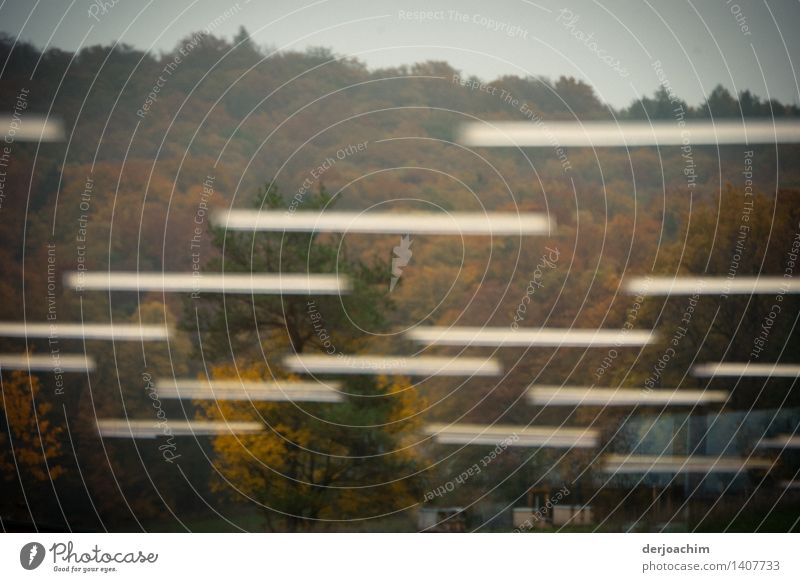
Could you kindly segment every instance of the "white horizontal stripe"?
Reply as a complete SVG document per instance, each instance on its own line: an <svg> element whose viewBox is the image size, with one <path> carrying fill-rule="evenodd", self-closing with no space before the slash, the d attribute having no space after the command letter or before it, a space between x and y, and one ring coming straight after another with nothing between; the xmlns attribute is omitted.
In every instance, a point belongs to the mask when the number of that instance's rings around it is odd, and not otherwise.
<svg viewBox="0 0 800 582"><path fill-rule="evenodd" d="M738 277L731 279L724 277L701 277L682 276L678 277L632 277L625 280L625 291L629 294L658 295L704 295L755 294L800 293L800 281L773 276L747 277Z"/></svg>
<svg viewBox="0 0 800 582"><path fill-rule="evenodd" d="M759 442L759 447L780 448L790 448L788 449L800 448L800 435L781 434L774 437L773 438L763 439Z"/></svg>
<svg viewBox="0 0 800 582"><path fill-rule="evenodd" d="M156 382L156 391L161 398L207 399L218 400L286 401L327 402L339 402L343 400L342 396L338 391L339 383L324 384L319 382L281 381L264 382L241 380L213 380L175 379Z"/></svg>
<svg viewBox="0 0 800 582"><path fill-rule="evenodd" d="M171 331L167 326L157 325L117 324L45 323L30 323L0 322L0 337L39 338L76 338L90 340L110 340L123 341L127 340L146 341L160 341L169 339Z"/></svg>
<svg viewBox="0 0 800 582"><path fill-rule="evenodd" d="M230 230L248 230L288 232L338 232L384 234L480 235L547 235L554 228L547 216L540 214L488 213L369 213L300 211L292 213L281 211L230 210L217 212L212 216L215 223Z"/></svg>
<svg viewBox="0 0 800 582"><path fill-rule="evenodd" d="M164 422L152 420L100 419L97 423L98 432L102 437L111 438L155 438L159 436L176 436L255 433L261 432L264 427L261 423L236 421L227 422L221 421L169 421Z"/></svg>
<svg viewBox="0 0 800 582"><path fill-rule="evenodd" d="M501 374L501 368L496 360L481 358L451 357L436 357L432 356L416 357L370 356L360 355L338 357L312 354L306 355L289 355L284 358L284 365L291 371L302 373L362 374L373 375L391 374L408 375L455 376L495 376Z"/></svg>
<svg viewBox="0 0 800 582"><path fill-rule="evenodd" d="M28 356L15 354L0 354L0 369L30 370L35 371L87 372L95 369L95 362L91 357L80 355L62 354L32 355Z"/></svg>
<svg viewBox="0 0 800 582"><path fill-rule="evenodd" d="M593 448L597 446L598 438L598 431L592 429L530 426L459 424L448 425L444 424L432 424L425 427L425 433L436 437L437 442L441 444L497 445L504 443L508 446L570 448L574 447L585 448Z"/></svg>
<svg viewBox="0 0 800 582"><path fill-rule="evenodd" d="M60 120L52 118L46 118L42 116L28 113L23 113L20 121L12 131L12 125L13 121L12 116L6 114L0 115L0 132L2 135L19 142L26 141L43 142L64 141L64 135L63 125Z"/></svg>
<svg viewBox="0 0 800 582"><path fill-rule="evenodd" d="M642 121L628 121L619 123L610 121L590 121L580 122L558 121L540 123L502 121L484 122L471 122L462 125L458 136L459 143L474 147L612 147L706 145L776 143L800 143L800 122L794 120L777 122L748 120L746 124L739 121L689 121L682 127L671 121L646 122Z"/></svg>
<svg viewBox="0 0 800 582"><path fill-rule="evenodd" d="M656 333L648 330L570 329L544 328L520 328L516 330L509 328L449 327L418 327L405 334L410 340L429 345L458 345L519 347L530 346L569 347L610 347L641 346L653 343L656 339Z"/></svg>
<svg viewBox="0 0 800 582"><path fill-rule="evenodd" d="M697 377L714 377L718 376L723 377L727 376L740 377L774 377L795 378L800 376L800 365L795 365L768 363L706 363L693 367L693 374Z"/></svg>
<svg viewBox="0 0 800 582"><path fill-rule="evenodd" d="M603 472L620 474L633 473L736 473L743 470L752 469L769 469L773 463L769 460L750 458L750 459L726 457L698 456L686 457L680 456L620 455L608 455L605 460Z"/></svg>
<svg viewBox="0 0 800 582"><path fill-rule="evenodd" d="M64 275L65 285L77 290L189 292L209 292L259 294L339 294L349 291L348 279L332 275L270 274L253 275L249 274L169 273L138 273L134 272L94 273L71 272Z"/></svg>
<svg viewBox="0 0 800 582"><path fill-rule="evenodd" d="M687 405L696 405L714 402L725 402L728 397L727 391L671 389L656 389L652 390L634 389L594 388L578 387L532 386L528 392L528 399L532 404L552 406L563 405L631 406L636 405L668 405L672 406Z"/></svg>

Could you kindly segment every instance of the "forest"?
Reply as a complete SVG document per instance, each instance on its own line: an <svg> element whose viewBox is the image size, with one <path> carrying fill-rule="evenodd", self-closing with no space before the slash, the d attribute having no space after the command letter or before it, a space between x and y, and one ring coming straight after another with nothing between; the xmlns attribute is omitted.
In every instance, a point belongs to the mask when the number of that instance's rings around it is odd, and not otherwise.
<svg viewBox="0 0 800 582"><path fill-rule="evenodd" d="M191 34L169 52L154 54L123 45L89 47L74 53L0 38L0 111L54 116L64 123L64 142L8 143L0 160L0 321L120 323L164 323L175 331L168 342L102 342L97 340L0 338L1 353L91 354L97 365L92 374L3 371L0 428L0 518L8 529L32 523L53 531L416 531L416 511L427 505L465 507L468 529L509 531L509 508L529 504L534 491L568 489L569 504L592 504L600 530L618 531L631 522L655 523L666 518L649 503L658 489L670 503L676 483L604 477L595 451L507 448L482 466L487 450L435 444L422 430L428 423L593 426L608 444L604 452L688 450L690 425L710 426L703 446L708 454L753 452L752 434L796 431L800 400L793 378L723 380L694 377L690 368L704 361L788 362L800 352L798 296L637 297L623 291L624 278L635 275L794 276L800 232L800 151L798 145L693 146L691 180L681 148L464 148L456 140L459 124L474 120L675 120L676 105L688 119L798 118L799 107L716 86L702 104L688 105L663 84L649 96L618 110L600 101L590 86L571 77L477 79L436 61L378 70L322 47L295 53L256 46L243 27L232 41L204 33ZM154 380L182 377L299 379L284 363L286 353L415 355L423 350L401 334L417 325L659 329L657 344L635 349L513 348L492 353L505 370L501 378L347 377L344 401L336 404L161 399ZM337 234L227 232L213 221L214 210L232 208L406 212L491 211L547 214L558 227L546 237L462 237ZM354 285L349 296L271 296L75 291L62 283L66 272L155 271L193 273L303 272L346 274ZM773 486L796 475L798 460L788 451L768 476L695 479L685 520L701 531L797 528L800 505ZM725 388L732 396L723 406L709 406L692 416L651 406L631 410L535 406L524 397L531 383L567 386ZM98 438L95 419L96 418L258 420L267 429L258 434L143 440ZM482 347L425 349L436 355L490 356ZM483 469L443 495L430 494L477 464ZM725 492L725 501L706 512L703 505ZM395 247L408 251L399 272Z"/></svg>

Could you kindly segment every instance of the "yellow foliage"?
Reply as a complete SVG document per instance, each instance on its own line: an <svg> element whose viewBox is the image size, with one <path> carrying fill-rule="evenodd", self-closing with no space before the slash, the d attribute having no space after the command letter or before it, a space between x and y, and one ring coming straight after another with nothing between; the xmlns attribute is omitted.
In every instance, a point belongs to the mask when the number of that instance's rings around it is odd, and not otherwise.
<svg viewBox="0 0 800 582"><path fill-rule="evenodd" d="M360 516L371 516L400 509L414 503L412 480L419 453L412 447L415 431L421 421L419 413L424 404L408 381L400 378L377 377L375 406L391 403L388 414L379 418L379 428L342 427L333 422L316 418L306 409L287 402L270 403L238 401L198 402L200 417L210 419L244 420L261 419L266 427L262 433L253 435L223 435L214 438L215 467L222 478L212 480L212 488L235 499L247 498L289 515L313 519L339 519ZM212 369L213 377L255 380L275 377L263 366L222 366ZM374 445L373 438L390 443L390 451L370 450ZM356 458L365 454L364 450L353 451L352 446L365 446L368 459ZM315 406L347 407L347 403ZM359 419L357 410L351 418Z"/></svg>
<svg viewBox="0 0 800 582"><path fill-rule="evenodd" d="M54 463L62 453L60 437L63 431L62 427L54 426L47 417L53 406L48 402L37 401L40 389L38 378L19 371L15 371L10 374L10 379L2 381L2 397L0 405L7 428L5 432L0 433L0 467L7 480L15 479L18 471L26 471L36 479L42 481L58 478L65 470L59 465Z"/></svg>

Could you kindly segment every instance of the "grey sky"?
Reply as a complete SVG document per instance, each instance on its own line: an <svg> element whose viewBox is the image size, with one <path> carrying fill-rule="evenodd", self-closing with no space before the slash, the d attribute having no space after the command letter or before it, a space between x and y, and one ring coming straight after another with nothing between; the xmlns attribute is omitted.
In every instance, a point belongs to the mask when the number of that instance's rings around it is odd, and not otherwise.
<svg viewBox="0 0 800 582"><path fill-rule="evenodd" d="M329 46L335 53L356 56L373 68L431 60L446 60L459 70L490 80L504 74L578 77L594 87L601 99L615 106L626 105L639 96L652 94L660 83L653 63L660 59L664 77L679 96L696 105L718 82L734 91L745 89L789 103L800 103L798 82L792 62L800 62L800 36L796 31L800 18L800 3L795 1L757 2L747 0L608 2L576 1L560 3L526 0L401 2L340 0L247 2L172 0L135 1L116 0L93 0L75 0L71 3L23 0L9 0L0 6L0 30L42 46L48 45L68 49L99 43L123 42L145 50L164 51L173 48L181 38L218 20L213 32L230 39L243 24L257 43L277 48L303 49L309 46ZM435 12L424 19L413 13L420 11Z"/></svg>

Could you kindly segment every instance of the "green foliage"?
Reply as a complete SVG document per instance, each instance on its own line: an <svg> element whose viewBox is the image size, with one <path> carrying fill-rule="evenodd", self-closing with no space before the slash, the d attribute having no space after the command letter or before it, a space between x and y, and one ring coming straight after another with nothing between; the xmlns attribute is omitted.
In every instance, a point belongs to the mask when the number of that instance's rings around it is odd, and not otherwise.
<svg viewBox="0 0 800 582"><path fill-rule="evenodd" d="M418 421L415 417L420 405L414 390L402 379L392 384L384 378L355 377L344 382L345 402L329 405L211 403L201 406L202 416L209 418L249 418L255 413L267 426L265 433L244 438L245 447L239 437L223 436L213 439L219 468L227 481L214 481L218 490L238 501L242 492L262 505L269 527L290 531L323 527L320 519L359 520L376 514L394 512L412 503L419 492L415 477L417 461L404 446ZM335 359L365 350L371 335L385 331L391 306L385 290L387 262L369 265L349 260L342 237L305 233L233 233L217 228L213 240L222 255L211 264L213 271L240 272L333 273L353 278L352 292L344 296L205 296L198 303L199 320L205 322L203 360L213 362L216 376L267 379L292 377L280 368L280 357L287 353L322 352ZM273 184L259 189L253 207L264 210L285 210L288 202ZM335 202L322 186L316 194L308 193L298 209L329 209ZM236 365L225 365L228 349ZM196 306L190 301L187 305L189 313Z"/></svg>

